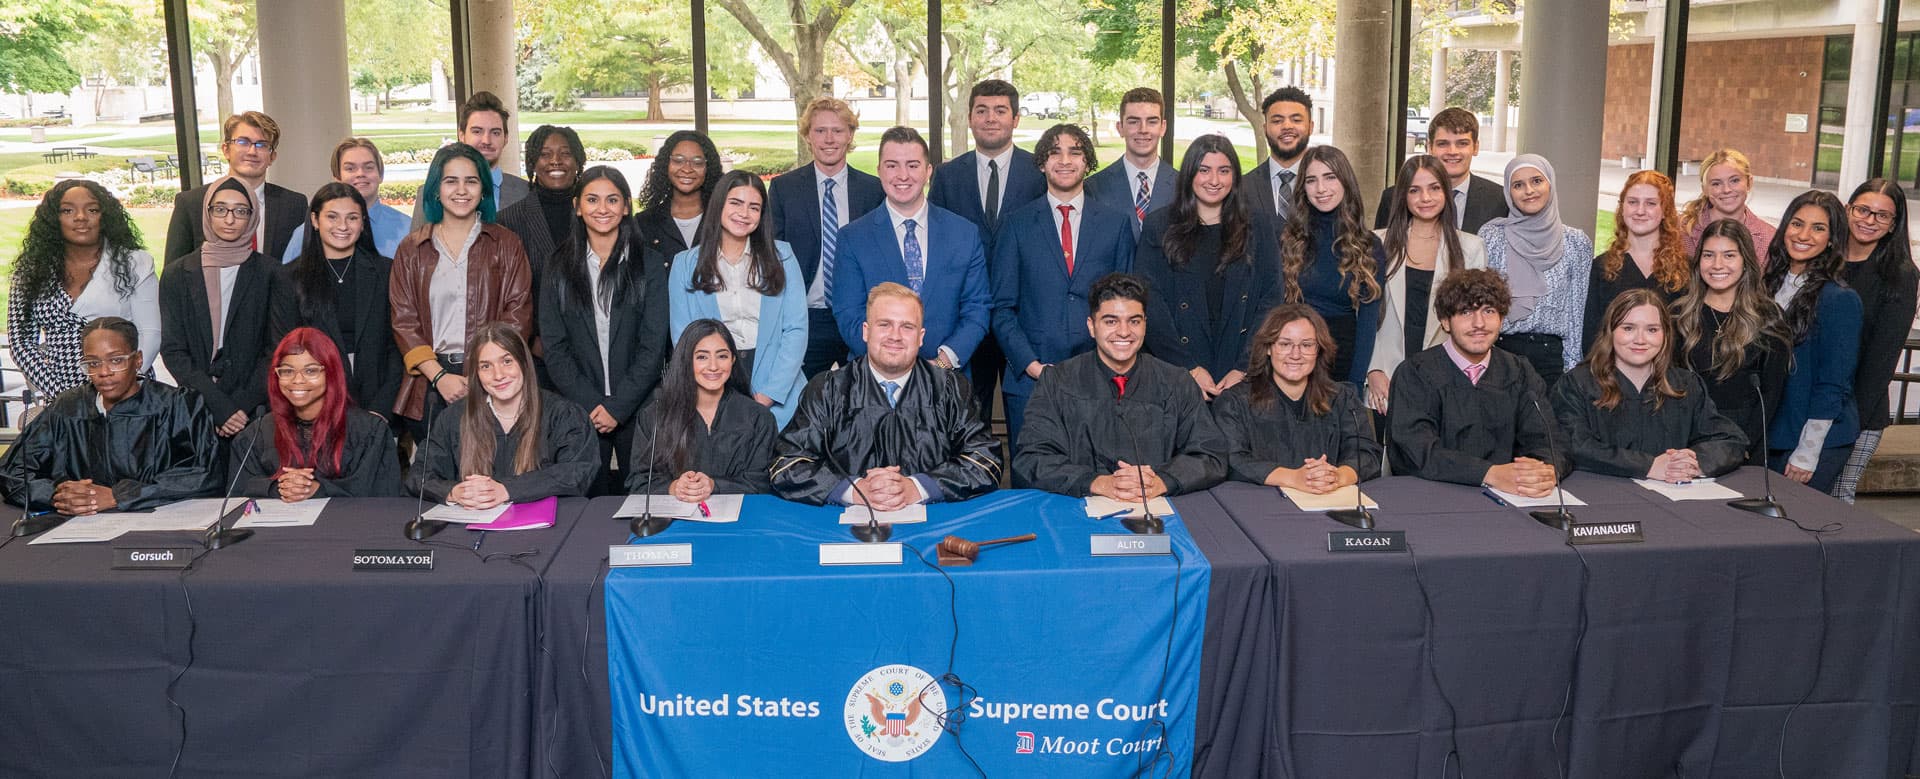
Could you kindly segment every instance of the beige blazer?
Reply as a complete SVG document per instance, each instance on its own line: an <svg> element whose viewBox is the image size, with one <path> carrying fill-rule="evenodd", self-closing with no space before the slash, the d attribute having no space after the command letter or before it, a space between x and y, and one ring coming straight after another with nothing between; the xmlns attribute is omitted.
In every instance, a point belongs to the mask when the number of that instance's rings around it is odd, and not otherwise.
<svg viewBox="0 0 1920 779"><path fill-rule="evenodd" d="M1397 272L1384 283L1385 306L1376 337L1369 371L1382 371L1390 377L1398 366L1408 355L1439 344L1443 335L1438 326L1439 318L1432 313L1432 293L1437 291L1448 271L1447 263L1437 261L1427 303L1429 309L1423 342L1409 347L1404 338L1404 324L1406 317L1405 273ZM1485 268L1487 264L1483 242L1475 235L1462 232L1458 235L1464 257L1464 268ZM1384 230L1375 230L1375 234L1384 242Z"/></svg>

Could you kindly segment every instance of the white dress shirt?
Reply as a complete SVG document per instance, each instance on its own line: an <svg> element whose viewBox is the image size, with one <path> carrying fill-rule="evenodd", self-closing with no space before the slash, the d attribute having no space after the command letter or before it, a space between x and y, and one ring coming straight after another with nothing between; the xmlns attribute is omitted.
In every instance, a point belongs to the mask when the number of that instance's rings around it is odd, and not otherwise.
<svg viewBox="0 0 1920 779"><path fill-rule="evenodd" d="M722 289L715 293L716 303L723 322L731 333L737 347L742 350L754 349L757 342L760 308L762 295L750 286L753 265L751 249L743 251L737 262L730 260L716 249L716 268L722 283Z"/></svg>
<svg viewBox="0 0 1920 779"><path fill-rule="evenodd" d="M838 226L843 229L850 221L850 208L847 189L849 179L848 166L843 164L838 172L830 176L821 171L816 162L815 166L816 202L822 206L819 213L825 214L824 201L826 194L826 181L830 180L834 181L834 190L835 208L838 219ZM826 308L826 290L827 280L825 274L816 272L815 277L807 292L808 308ZM836 252L835 262L837 267L839 257Z"/></svg>
<svg viewBox="0 0 1920 779"><path fill-rule="evenodd" d="M977 180L984 214L986 207L986 199L991 172L988 165L990 161L997 164L1000 184L999 203L995 204L994 211L998 214L1004 204L1007 186L1010 174L1009 165L1012 160L1014 145L1010 145L996 157L990 157L975 148L977 167Z"/></svg>
<svg viewBox="0 0 1920 779"><path fill-rule="evenodd" d="M603 394L611 395L610 364L610 335L611 331L609 307L601 302L600 289L602 270L602 261L590 247L585 259L590 291L593 303L595 326L598 348L602 363L603 377Z"/></svg>
<svg viewBox="0 0 1920 779"><path fill-rule="evenodd" d="M1056 241L1060 233L1062 215L1059 207L1063 205L1071 206L1070 215L1074 254L1077 259L1082 232L1081 226L1085 203L1084 189L1068 201L1060 201L1050 190L1046 197L1050 209Z"/></svg>

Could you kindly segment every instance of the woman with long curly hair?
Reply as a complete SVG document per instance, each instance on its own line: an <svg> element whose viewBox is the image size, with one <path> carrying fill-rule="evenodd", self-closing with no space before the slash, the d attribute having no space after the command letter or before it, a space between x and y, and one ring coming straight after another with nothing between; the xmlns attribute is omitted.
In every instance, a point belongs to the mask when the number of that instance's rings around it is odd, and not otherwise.
<svg viewBox="0 0 1920 779"><path fill-rule="evenodd" d="M636 218L649 263L664 270L674 257L695 245L706 206L722 173L718 150L707 135L689 130L681 130L669 135L657 151L640 194L640 211Z"/></svg>
<svg viewBox="0 0 1920 779"><path fill-rule="evenodd" d="M1794 348L1783 400L1773 413L1769 429L1770 465L1792 479L1829 493L1849 455L1860 428L1853 383L1858 360L1863 311L1860 297L1839 278L1849 246L1844 206L1833 194L1813 189L1794 198L1784 213L1783 223L1769 246L1764 280L1782 314Z"/></svg>
<svg viewBox="0 0 1920 779"><path fill-rule="evenodd" d="M1310 147L1302 159L1300 186L1294 188L1292 214L1281 237L1280 248L1285 302L1306 302L1324 318L1338 348L1332 368L1334 377L1362 387L1372 356L1382 301L1381 268L1386 262L1384 246L1363 224L1364 206L1353 169L1345 154L1335 146Z"/></svg>
<svg viewBox="0 0 1920 779"><path fill-rule="evenodd" d="M1915 271L1908 242L1907 200L1903 189L1891 179L1874 178L1856 188L1848 205L1848 249L1841 277L1862 299L1864 324L1861 335L1861 352L1855 376L1855 399L1862 429L1835 485L1833 495L1852 503L1859 477L1872 456L1889 421L1889 386L1916 312L1916 294L1920 289L1920 272Z"/></svg>
<svg viewBox="0 0 1920 779"><path fill-rule="evenodd" d="M1594 340L1587 359L1559 380L1551 393L1554 412L1566 437L1568 454L1575 469L1609 475L1679 483L1703 476L1714 477L1737 468L1745 458L1746 439L1734 422L1719 414L1698 375L1674 364L1673 321L1660 294L1650 289L1630 289L1618 295L1603 314L1603 330Z"/></svg>
<svg viewBox="0 0 1920 779"><path fill-rule="evenodd" d="M29 222L27 234L15 263L8 313L8 331L11 351L32 389L48 398L88 381L79 368L82 326L95 318L112 315L132 321L140 331L139 351L158 356L161 332L158 285L153 258L143 249L140 232L123 205L104 187L88 179L62 181L46 193Z"/></svg>
<svg viewBox="0 0 1920 779"><path fill-rule="evenodd" d="M1688 252L1684 248L1675 207L1673 182L1662 172L1643 169L1630 175L1618 198L1612 242L1605 252L1595 259L1591 271L1582 332L1589 343L1604 335L1602 318L1615 297L1629 289L1653 290L1665 304L1686 289L1691 271Z"/></svg>
<svg viewBox="0 0 1920 779"><path fill-rule="evenodd" d="M1676 363L1693 371L1704 383L1718 410L1738 424L1749 443L1746 464L1765 466L1766 454L1761 448L1762 435L1769 418L1761 412L1778 408L1785 385L1792 346L1778 307L1766 292L1761 267L1749 232L1739 221L1723 220L1706 227L1692 261L1696 269L1685 292L1671 304L1677 336ZM1761 391L1753 390L1757 380Z"/></svg>
<svg viewBox="0 0 1920 779"><path fill-rule="evenodd" d="M312 498L341 497L392 497L401 495L397 451L389 424L382 418L358 406L350 397L345 362L331 337L316 328L298 326L279 341L269 366L268 391L270 413L252 422L243 433L239 451L251 453L232 464L232 478L239 480L240 494L296 502Z"/></svg>
<svg viewBox="0 0 1920 779"><path fill-rule="evenodd" d="M1308 304L1296 302L1274 307L1255 333L1249 355L1248 380L1224 392L1213 404L1215 418L1230 445L1226 453L1231 479L1321 494L1380 475L1382 451L1354 385L1336 379L1332 368L1337 347L1324 319Z"/></svg>

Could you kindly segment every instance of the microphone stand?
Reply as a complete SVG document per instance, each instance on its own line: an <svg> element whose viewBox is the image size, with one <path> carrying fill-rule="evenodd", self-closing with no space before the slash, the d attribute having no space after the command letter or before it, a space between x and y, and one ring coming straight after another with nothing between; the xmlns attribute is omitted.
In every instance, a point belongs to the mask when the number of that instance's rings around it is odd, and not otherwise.
<svg viewBox="0 0 1920 779"><path fill-rule="evenodd" d="M656 517L651 514L652 493L655 457L657 450L660 417L664 414L665 408L664 404L656 403L654 417L650 436L645 489L646 493L642 514L630 520L629 526L631 535L637 538L647 538L663 532L671 526L675 520L671 517Z"/></svg>
<svg viewBox="0 0 1920 779"><path fill-rule="evenodd" d="M1354 508L1328 511L1327 516L1337 521L1357 529L1370 531L1375 529L1373 515L1365 508L1363 496L1358 479L1353 486L1356 493L1356 499ZM1356 406L1355 417L1357 425L1354 435L1358 435L1359 411Z"/></svg>
<svg viewBox="0 0 1920 779"><path fill-rule="evenodd" d="M419 480L420 489L417 494L415 515L404 527L405 536L409 539L418 542L430 537L444 530L447 522L439 520L428 520L424 518L423 508L425 483L429 474L421 473ZM427 389L428 396L423 398L423 412L426 416L427 439L431 441L434 419L438 415L431 412L431 394L438 389L430 385ZM428 441L416 441L413 468L418 469L429 466L426 462L425 452L428 445Z"/></svg>
<svg viewBox="0 0 1920 779"><path fill-rule="evenodd" d="M1762 459L1764 498L1741 498L1728 501L1727 506L1773 518L1786 518L1786 513L1781 505L1775 501L1770 482L1770 469L1765 460L1770 454L1765 398L1757 375L1749 374L1750 383L1759 402L1761 425Z"/></svg>
<svg viewBox="0 0 1920 779"><path fill-rule="evenodd" d="M237 488L238 483L257 441L254 437L249 436L246 448L238 462L226 493L223 497L213 530L209 535L206 546L210 551L238 544L254 536L253 529L234 528L227 525L228 513L227 506ZM247 503L243 502L236 513L242 513Z"/></svg>
<svg viewBox="0 0 1920 779"><path fill-rule="evenodd" d="M35 535L63 524L68 518L55 512L36 516L31 513L31 484L30 479L23 477L17 482L22 489L22 515L11 524L10 537L17 538Z"/></svg>
<svg viewBox="0 0 1920 779"><path fill-rule="evenodd" d="M1529 393L1529 399L1543 421L1543 431L1547 438L1551 457L1554 462L1548 464L1556 470L1555 481L1553 488L1558 502L1558 509L1541 509L1528 512L1531 517L1542 524L1564 532L1568 531L1575 522L1574 516L1567 510L1564 495L1557 473L1557 450L1552 433L1553 420L1545 415L1537 397Z"/></svg>
<svg viewBox="0 0 1920 779"><path fill-rule="evenodd" d="M1121 524L1131 533L1148 535L1163 534L1165 531L1164 520L1153 515L1144 482L1144 466L1136 438L1130 425L1126 424L1123 411L1120 407L1125 402L1124 389L1116 400L1116 417L1120 420L1122 429L1126 430L1135 460L1135 467L1140 489L1140 499L1143 515L1139 517L1126 517L1121 520Z"/></svg>

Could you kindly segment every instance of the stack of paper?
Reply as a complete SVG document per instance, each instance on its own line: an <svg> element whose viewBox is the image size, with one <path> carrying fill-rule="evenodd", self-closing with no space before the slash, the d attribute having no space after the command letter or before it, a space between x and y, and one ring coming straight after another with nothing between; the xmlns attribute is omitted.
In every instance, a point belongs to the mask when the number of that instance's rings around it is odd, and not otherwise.
<svg viewBox="0 0 1920 779"><path fill-rule="evenodd" d="M1561 501L1552 492L1543 497L1531 498L1499 490L1486 485L1483 489L1487 495L1500 504L1513 507L1557 507ZM1565 505L1571 506L1587 504L1569 492L1556 487L1557 491L1563 496Z"/></svg>
<svg viewBox="0 0 1920 779"><path fill-rule="evenodd" d="M223 501L218 499L198 499L181 501L144 513L124 513L112 512L74 518L36 537L30 544L84 543L110 541L129 532L203 531L214 524Z"/></svg>
<svg viewBox="0 0 1920 779"><path fill-rule="evenodd" d="M1349 485L1325 494L1318 495L1287 487L1280 488L1284 495L1303 511L1329 511L1355 508L1356 502L1356 494L1359 490L1358 485ZM1357 496L1364 501L1365 509L1376 509L1380 506L1369 496L1362 494Z"/></svg>
<svg viewBox="0 0 1920 779"><path fill-rule="evenodd" d="M1090 518L1121 518L1138 517L1142 515L1141 505L1139 501L1120 502L1103 496L1093 495L1085 499L1085 515ZM1176 513L1167 497L1159 497L1147 502L1153 514L1158 517L1172 516Z"/></svg>
<svg viewBox="0 0 1920 779"><path fill-rule="evenodd" d="M618 518L639 517L649 513L653 516L712 523L729 523L738 521L743 501L743 494L714 494L705 503L707 511L703 516L699 504L680 501L668 495L629 495L614 516Z"/></svg>
<svg viewBox="0 0 1920 779"><path fill-rule="evenodd" d="M1634 479L1636 483L1648 490L1664 496L1673 501L1700 500L1729 500L1741 498L1742 494L1711 479L1698 479L1686 484L1673 484L1665 482L1642 479Z"/></svg>
<svg viewBox="0 0 1920 779"><path fill-rule="evenodd" d="M292 527L313 525L329 504L330 498L318 498L289 503L274 499L262 499L257 501L247 514L232 526L236 528Z"/></svg>
<svg viewBox="0 0 1920 779"><path fill-rule="evenodd" d="M443 504L426 511L421 517L426 520L439 521L461 524L485 523L494 521L510 508L512 504L503 504L490 509L476 510L468 509L452 504Z"/></svg>

